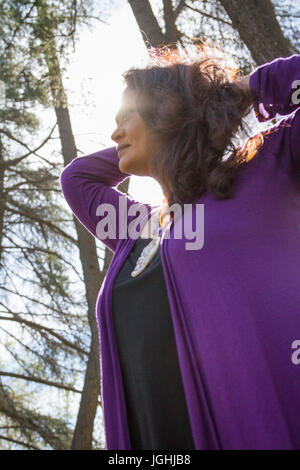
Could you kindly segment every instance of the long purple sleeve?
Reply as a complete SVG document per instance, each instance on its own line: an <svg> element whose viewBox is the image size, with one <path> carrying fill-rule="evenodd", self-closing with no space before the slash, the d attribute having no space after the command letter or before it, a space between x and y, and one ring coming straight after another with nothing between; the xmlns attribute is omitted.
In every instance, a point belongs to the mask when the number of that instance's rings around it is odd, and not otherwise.
<svg viewBox="0 0 300 470"><path fill-rule="evenodd" d="M290 114L297 109L300 105L292 102L292 96L295 90L292 86L295 81L300 79L300 55L294 55L287 58L280 58L259 67L250 74L250 87L258 106L257 113L257 118L262 121L274 118L276 114L285 115ZM263 104L263 108L259 105Z"/></svg>
<svg viewBox="0 0 300 470"><path fill-rule="evenodd" d="M258 121L263 122L273 118L278 114L283 116L293 114L290 118L286 119L283 124L291 128L289 133L292 156L296 165L300 167L300 113L298 112L300 105L297 98L300 94L296 89L296 83L298 80L300 85L300 55L294 55L287 58L280 58L259 67L250 74L250 88L254 97L254 110Z"/></svg>
<svg viewBox="0 0 300 470"><path fill-rule="evenodd" d="M128 216L129 207L135 204L142 206L149 209L149 205L140 203L118 191L115 187L130 175L120 172L118 164L118 157L116 147L112 147L86 156L74 158L63 170L60 176L60 182L62 191L65 199L78 220L84 225L91 234L105 243L112 251L116 250L119 239L119 230L120 226L126 227L133 218ZM101 216L96 213L102 208L108 208L108 204L115 210L115 238L109 235L105 238L101 237L100 232L97 228L97 224L101 221ZM110 222L110 228L114 227L111 217ZM121 215L120 206L124 209Z"/></svg>

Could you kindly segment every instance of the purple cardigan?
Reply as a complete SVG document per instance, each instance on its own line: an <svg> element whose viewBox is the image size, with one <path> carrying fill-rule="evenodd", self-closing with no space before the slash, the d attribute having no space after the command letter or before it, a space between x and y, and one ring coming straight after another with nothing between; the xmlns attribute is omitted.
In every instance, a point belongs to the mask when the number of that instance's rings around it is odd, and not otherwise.
<svg viewBox="0 0 300 470"><path fill-rule="evenodd" d="M206 193L195 201L204 205L204 246L196 251L185 250L185 239L163 238L161 244L161 256L168 294L186 400L196 449L300 449L300 181L300 117L299 104L292 102L292 93L297 96L291 84L300 77L300 56L295 55L285 59L279 58L256 69L250 76L250 87L256 100L256 116L261 121L274 117L278 113L286 116L265 138L264 144L253 159L239 168L234 195L228 200L218 200ZM127 450L131 449L120 367L113 327L111 306L113 281L133 246L135 238L105 239L104 243L115 253L98 296L96 310L99 333L101 360L101 386L107 449ZM63 194L74 214L90 233L97 237L96 226L100 219L95 212L99 205L109 203L118 208L119 199L126 199L129 206L137 202L118 191L115 186L128 176L118 170L117 150L113 147L87 156L76 158L62 170L60 182ZM147 205L147 218L152 206ZM130 222L129 218L123 221L124 226Z"/></svg>

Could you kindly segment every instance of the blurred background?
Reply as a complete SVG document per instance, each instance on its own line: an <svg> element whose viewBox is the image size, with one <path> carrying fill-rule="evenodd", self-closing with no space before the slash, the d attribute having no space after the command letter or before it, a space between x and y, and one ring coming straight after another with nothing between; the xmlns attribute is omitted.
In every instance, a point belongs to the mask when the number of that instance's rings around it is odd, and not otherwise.
<svg viewBox="0 0 300 470"><path fill-rule="evenodd" d="M112 256L110 252L74 220L60 190L59 176L63 168L73 159L114 145L110 137L115 127L114 119L124 87L122 73L132 66L145 66L149 58L148 48L166 45L193 53L205 40L222 49L228 60L244 74L250 73L255 67L279 57L300 53L300 0L86 0L0 0L0 449L45 450L105 449L101 401L98 335L95 312L96 299ZM162 190L153 179L131 176L118 188L137 200L156 204L162 201ZM258 127L251 115L249 121L254 133Z"/></svg>

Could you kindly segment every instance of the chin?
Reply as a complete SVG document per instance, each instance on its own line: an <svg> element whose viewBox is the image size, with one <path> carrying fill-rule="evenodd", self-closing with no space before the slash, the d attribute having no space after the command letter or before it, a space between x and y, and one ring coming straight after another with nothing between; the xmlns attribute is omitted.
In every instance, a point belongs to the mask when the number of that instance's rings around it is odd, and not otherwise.
<svg viewBox="0 0 300 470"><path fill-rule="evenodd" d="M124 173L126 173L131 174L130 167L130 165L126 164L127 163L123 161L125 160L121 158L119 161L119 169Z"/></svg>
<svg viewBox="0 0 300 470"><path fill-rule="evenodd" d="M149 176L147 171L139 164L139 162L132 158L128 158L127 159L125 155L119 159L119 169L124 173L126 173L130 175L141 176Z"/></svg>

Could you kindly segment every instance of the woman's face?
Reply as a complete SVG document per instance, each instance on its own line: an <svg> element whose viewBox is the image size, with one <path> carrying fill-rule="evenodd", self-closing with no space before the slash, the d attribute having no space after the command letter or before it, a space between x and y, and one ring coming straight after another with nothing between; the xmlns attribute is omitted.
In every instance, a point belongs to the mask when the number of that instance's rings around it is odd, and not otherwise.
<svg viewBox="0 0 300 470"><path fill-rule="evenodd" d="M161 143L157 136L154 135L150 128L145 122L138 112L136 104L136 91L126 88L123 93L121 106L116 116L116 122L117 126L111 137L113 141L118 144L118 149L119 167L122 172L139 176L152 176L149 167L150 160Z"/></svg>

